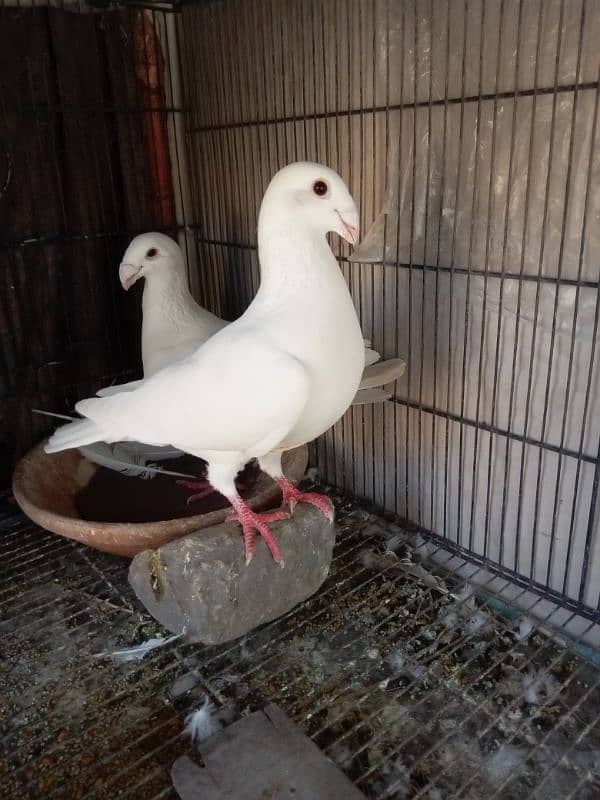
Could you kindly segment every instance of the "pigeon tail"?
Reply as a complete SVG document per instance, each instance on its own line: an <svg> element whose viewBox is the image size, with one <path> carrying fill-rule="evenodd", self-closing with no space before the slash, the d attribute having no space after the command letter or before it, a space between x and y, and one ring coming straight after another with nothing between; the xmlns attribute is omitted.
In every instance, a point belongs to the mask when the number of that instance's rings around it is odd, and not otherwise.
<svg viewBox="0 0 600 800"><path fill-rule="evenodd" d="M104 439L104 435L98 426L90 420L85 419L75 421L57 429L47 442L44 448L46 453L53 453L62 451L67 449L76 448L95 443Z"/></svg>

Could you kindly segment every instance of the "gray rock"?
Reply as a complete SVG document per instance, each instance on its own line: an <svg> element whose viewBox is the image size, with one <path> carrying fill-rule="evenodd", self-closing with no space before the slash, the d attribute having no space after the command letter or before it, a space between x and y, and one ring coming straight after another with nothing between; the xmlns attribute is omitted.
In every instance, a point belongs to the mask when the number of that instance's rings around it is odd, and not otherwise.
<svg viewBox="0 0 600 800"><path fill-rule="evenodd" d="M256 800L261 799L268 800L366 800L364 796L350 781L286 716L274 703L264 709L242 718L223 730L216 733L199 745L204 767L200 767L187 756L181 756L174 763L171 773L173 784L181 800Z"/></svg>
<svg viewBox="0 0 600 800"><path fill-rule="evenodd" d="M299 504L290 519L273 523L272 530L277 538L284 557L285 567L281 568L273 560L262 538L257 536L255 554L250 564L246 566L240 526L236 523L227 523L204 529L171 542L156 550L145 551L135 556L129 568L129 581L138 597L152 615L169 630L180 633L184 628L190 640L216 645L240 637L254 628L280 616L317 591L328 574L335 540L335 525L329 523L319 510L307 504Z"/></svg>

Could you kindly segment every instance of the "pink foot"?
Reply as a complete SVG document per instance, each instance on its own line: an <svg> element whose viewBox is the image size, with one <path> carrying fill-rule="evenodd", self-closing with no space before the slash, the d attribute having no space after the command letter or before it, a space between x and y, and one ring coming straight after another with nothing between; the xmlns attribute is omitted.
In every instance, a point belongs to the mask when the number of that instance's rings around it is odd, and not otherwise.
<svg viewBox="0 0 600 800"><path fill-rule="evenodd" d="M268 527L268 523L289 518L289 514L282 511L267 513L259 513L252 511L246 503L240 499L232 500L235 513L227 517L225 521L237 521L241 524L244 538L246 557L246 564L249 564L254 554L255 530L263 537L270 551L275 562L284 567L283 558L278 543Z"/></svg>
<svg viewBox="0 0 600 800"><path fill-rule="evenodd" d="M187 503L188 505L204 498L216 492L207 479L190 480L186 479L176 480L177 485L183 486L189 489L198 489L198 491L187 498ZM247 487L240 481L236 481L236 488L240 491L244 491Z"/></svg>
<svg viewBox="0 0 600 800"><path fill-rule="evenodd" d="M276 479L282 491L283 497L283 503L288 505L292 514L297 503L308 503L317 507L330 522L333 522L334 514L333 505L330 499L325 495L313 492L302 492L284 478L282 477Z"/></svg>
<svg viewBox="0 0 600 800"><path fill-rule="evenodd" d="M197 489L198 491L187 498L187 504L190 504L206 497L216 492L210 484L207 479L189 480L183 479L176 481L177 485L183 486L189 489Z"/></svg>

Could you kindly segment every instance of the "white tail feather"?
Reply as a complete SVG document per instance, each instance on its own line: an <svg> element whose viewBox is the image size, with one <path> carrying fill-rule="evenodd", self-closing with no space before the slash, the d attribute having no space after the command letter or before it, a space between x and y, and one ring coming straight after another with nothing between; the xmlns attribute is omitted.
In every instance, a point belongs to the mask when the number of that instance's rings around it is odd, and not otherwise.
<svg viewBox="0 0 600 800"><path fill-rule="evenodd" d="M77 419L57 429L45 444L44 449L46 453L51 453L84 446L103 440L104 436L102 432L95 423L90 420L84 419Z"/></svg>

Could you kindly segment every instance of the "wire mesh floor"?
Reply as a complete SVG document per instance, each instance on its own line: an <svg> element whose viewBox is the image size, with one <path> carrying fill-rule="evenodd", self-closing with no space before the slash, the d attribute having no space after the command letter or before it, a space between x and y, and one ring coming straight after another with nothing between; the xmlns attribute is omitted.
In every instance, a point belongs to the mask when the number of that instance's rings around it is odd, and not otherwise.
<svg viewBox="0 0 600 800"><path fill-rule="evenodd" d="M207 647L176 640L138 660L123 661L107 655L165 633L140 607L127 582L127 562L40 531L21 515L9 496L2 502L0 595L2 646L0 705L3 753L0 769L0 796L8 798L176 798L168 773L176 755L193 750L183 731L183 718L208 695L231 719L275 701L353 780L368 798L565 798L591 799L600 796L600 668L550 637L545 621L506 613L482 587L420 559L430 546L336 494L339 534L330 577L317 594L282 618L231 644Z"/></svg>

